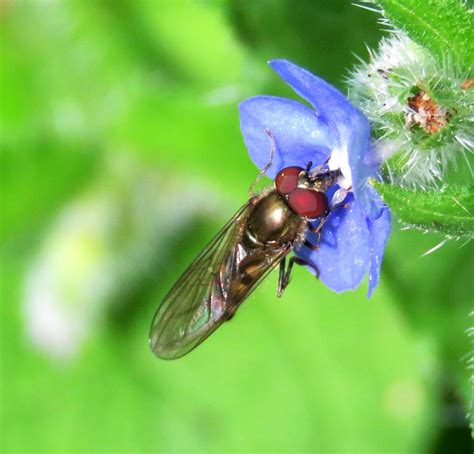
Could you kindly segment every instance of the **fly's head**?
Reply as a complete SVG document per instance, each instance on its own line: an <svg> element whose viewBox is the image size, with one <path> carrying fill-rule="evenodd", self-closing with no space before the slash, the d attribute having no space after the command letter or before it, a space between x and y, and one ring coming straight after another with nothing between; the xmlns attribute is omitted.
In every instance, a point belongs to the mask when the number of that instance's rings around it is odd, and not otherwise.
<svg viewBox="0 0 474 454"><path fill-rule="evenodd" d="M341 175L340 170L321 172L316 171L310 172L311 163L306 169L296 166L287 167L281 170L277 175L274 181L276 190L294 212L299 216L311 219L322 217L328 215L329 205L326 192L337 180Z"/></svg>

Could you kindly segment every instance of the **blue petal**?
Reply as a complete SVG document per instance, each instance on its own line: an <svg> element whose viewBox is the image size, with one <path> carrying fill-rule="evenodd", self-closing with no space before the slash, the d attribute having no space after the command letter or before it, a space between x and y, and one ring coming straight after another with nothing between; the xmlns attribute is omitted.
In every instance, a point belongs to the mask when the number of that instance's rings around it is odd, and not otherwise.
<svg viewBox="0 0 474 454"><path fill-rule="evenodd" d="M377 214L376 209L366 191L366 184L369 177L377 177L377 166L371 165L370 128L367 118L357 109L351 103L341 92L322 79L286 60L272 60L269 65L293 88L296 93L313 105L321 119L326 122L334 135L339 151L347 150L351 172L353 190L366 212L374 218Z"/></svg>
<svg viewBox="0 0 474 454"><path fill-rule="evenodd" d="M366 163L371 150L370 141L370 129L363 134L361 133L362 129L355 129L348 146L349 166L351 170L352 182L352 191L364 210L371 218L379 217L381 212L380 205L372 198L371 187L368 181L369 178L379 178L377 168L371 166ZM355 128L362 128L362 125L354 124Z"/></svg>
<svg viewBox="0 0 474 454"><path fill-rule="evenodd" d="M330 84L306 70L286 60L273 60L268 63L280 76L284 80L290 85L297 94L308 101L315 109L320 117L324 119L334 130L333 133L337 134L340 141L344 141L344 134L352 129L352 116L359 114L365 119L361 113L357 111L343 94ZM339 133L343 133L340 138Z"/></svg>
<svg viewBox="0 0 474 454"><path fill-rule="evenodd" d="M378 194L374 188L370 187L371 188L367 191L372 193L372 198L382 206L380 215L378 218L374 219L369 218L367 222L371 238L371 261L369 273L369 280L368 297L370 297L378 283L383 255L385 248L391 229L391 215L387 206L383 204Z"/></svg>
<svg viewBox="0 0 474 454"><path fill-rule="evenodd" d="M350 208L336 208L329 214L328 219L323 228L319 251L313 251L303 245L296 250L296 254L318 269L320 278L327 287L338 292L355 289L363 279L369 267L370 259L371 236L368 228L364 211L354 199L353 195L349 194L347 200L350 204ZM308 237L311 243L315 243L316 238L314 234Z"/></svg>
<svg viewBox="0 0 474 454"><path fill-rule="evenodd" d="M262 168L269 163L271 154L271 141L264 129L269 129L275 140L277 149L274 156L272 165L266 174L273 179L280 169L292 165L304 167L311 160L314 166L324 163L330 154L333 140L327 125L313 110L296 101L282 98L267 96L257 96L244 101L239 105L240 115L240 124L246 146L252 160L258 168Z"/></svg>

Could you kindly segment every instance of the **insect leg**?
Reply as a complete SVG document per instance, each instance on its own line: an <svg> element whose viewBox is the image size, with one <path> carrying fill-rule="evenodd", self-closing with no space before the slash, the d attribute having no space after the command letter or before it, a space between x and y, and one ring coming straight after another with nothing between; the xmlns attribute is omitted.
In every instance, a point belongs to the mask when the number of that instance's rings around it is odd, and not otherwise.
<svg viewBox="0 0 474 454"><path fill-rule="evenodd" d="M315 227L309 222L307 223L309 231L316 234L317 238L316 245L314 245L307 240L303 243L306 247L308 247L314 251L316 251L319 249L319 245L321 240L321 232L324 225L327 221L328 217L326 215L320 222L317 227Z"/></svg>
<svg viewBox="0 0 474 454"><path fill-rule="evenodd" d="M279 271L279 276L277 290L277 296L280 298L286 285L285 283L285 279L286 273L285 274L286 262L286 257L283 257L280 261L279 266L280 264Z"/></svg>
<svg viewBox="0 0 474 454"><path fill-rule="evenodd" d="M312 268L316 274L316 278L319 278L320 273L317 267L298 257L293 256L289 259L289 263L287 268L285 272L285 258L281 260L280 265L279 281L278 284L277 296L280 297L282 296L283 292L288 285L291 277L291 272L294 264L302 266L308 266Z"/></svg>
<svg viewBox="0 0 474 454"><path fill-rule="evenodd" d="M249 188L249 196L254 198L255 194L253 190L254 188L258 183L266 172L271 166L273 162L275 152L276 148L276 143L273 135L270 130L266 128L264 131L267 136L269 137L271 144L271 152L270 161L262 168L254 181Z"/></svg>
<svg viewBox="0 0 474 454"><path fill-rule="evenodd" d="M310 263L305 260L295 256L294 256L290 258L290 261L287 272L288 276L287 277L289 282L290 274L290 273L293 263L295 263L301 266L307 266L311 268L315 273L317 279L318 279L320 275L320 271L319 270L316 266L311 263Z"/></svg>
<svg viewBox="0 0 474 454"><path fill-rule="evenodd" d="M319 250L319 242L318 240L318 244L314 245L307 240L305 240L303 244L304 246L309 248L310 249L315 252Z"/></svg>
<svg viewBox="0 0 474 454"><path fill-rule="evenodd" d="M321 235L322 229L328 219L328 215L324 216L316 227L309 222L307 222L307 226L309 231L317 235L316 245L314 245L307 240L304 241L303 245L309 248L314 251L318 250L321 239ZM350 207L350 204L344 203L345 204L336 205L331 211L342 208L346 209Z"/></svg>

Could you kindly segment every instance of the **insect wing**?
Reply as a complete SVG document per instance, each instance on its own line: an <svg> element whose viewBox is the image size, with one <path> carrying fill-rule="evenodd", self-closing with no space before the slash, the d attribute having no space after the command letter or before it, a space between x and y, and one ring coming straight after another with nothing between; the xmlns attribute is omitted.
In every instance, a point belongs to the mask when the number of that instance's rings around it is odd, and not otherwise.
<svg viewBox="0 0 474 454"><path fill-rule="evenodd" d="M165 359L177 358L189 352L211 334L228 317L226 313L228 304L223 294L219 297L220 290L216 288L221 265L230 247L237 242L242 233L241 219L246 218L250 206L250 202L240 209L211 241L183 274L165 297L155 315L150 332L150 346L153 352L158 356Z"/></svg>
<svg viewBox="0 0 474 454"><path fill-rule="evenodd" d="M181 357L199 345L236 311L240 304L256 286L276 265L283 256L290 250L289 246L283 246L270 252L257 252L255 259L256 265L252 265L253 273L243 282L239 270L245 254L240 243L250 209L253 205L251 200L238 211L206 247L184 273L165 297L158 309L154 318L150 332L150 347L157 356L164 359L173 359ZM253 260L254 256L246 256L244 260ZM240 284L234 289L236 283Z"/></svg>

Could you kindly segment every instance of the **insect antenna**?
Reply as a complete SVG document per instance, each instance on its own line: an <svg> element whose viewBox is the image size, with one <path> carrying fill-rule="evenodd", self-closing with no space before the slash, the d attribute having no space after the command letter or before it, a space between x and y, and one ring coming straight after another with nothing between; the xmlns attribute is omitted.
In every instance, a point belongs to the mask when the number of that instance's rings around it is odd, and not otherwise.
<svg viewBox="0 0 474 454"><path fill-rule="evenodd" d="M271 166L273 162L274 157L276 148L276 143L273 135L269 129L265 128L264 132L269 138L271 145L271 152L270 161L262 168L254 181L249 188L249 197L253 197L256 195L254 191L255 186L256 186L263 176Z"/></svg>

